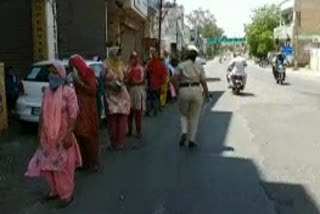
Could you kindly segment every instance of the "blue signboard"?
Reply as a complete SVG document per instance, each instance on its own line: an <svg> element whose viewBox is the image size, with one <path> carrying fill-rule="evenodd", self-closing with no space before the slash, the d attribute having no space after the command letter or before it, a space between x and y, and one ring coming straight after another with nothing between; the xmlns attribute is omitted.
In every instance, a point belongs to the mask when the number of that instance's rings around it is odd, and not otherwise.
<svg viewBox="0 0 320 214"><path fill-rule="evenodd" d="M293 51L292 47L288 46L284 47L281 48L281 53L287 56L292 56L293 55Z"/></svg>

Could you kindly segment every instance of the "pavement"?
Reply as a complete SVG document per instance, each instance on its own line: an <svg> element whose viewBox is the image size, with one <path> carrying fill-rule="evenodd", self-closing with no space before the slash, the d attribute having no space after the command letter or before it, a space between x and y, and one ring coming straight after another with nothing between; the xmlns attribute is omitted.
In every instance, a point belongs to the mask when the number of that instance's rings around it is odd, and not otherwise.
<svg viewBox="0 0 320 214"><path fill-rule="evenodd" d="M77 173L74 203L64 210L55 209L55 203L42 204L38 201L40 193L46 187L43 182L23 181L28 190L24 195L28 200L19 199L24 206L11 207L18 201L11 197L12 206L0 202L0 206L7 205L4 213L33 214L90 214L234 214L238 213L255 214L320 214L320 164L318 151L320 151L318 124L320 120L320 79L314 76L307 78L300 74L289 74L285 86L277 86L269 68L264 69L252 64L248 66L248 86L241 96L235 96L226 88L225 73L227 65L212 61L206 65L209 87L213 94L213 99L203 107L197 142L201 145L195 150L179 148L178 143L180 135L178 111L176 105L170 104L158 118L146 118L144 122L144 137L141 143L134 139L128 139L128 144L140 145L134 149L118 153L102 152L103 169L96 174ZM33 134L23 135L23 143L34 140ZM103 145L107 144L107 138L105 134L100 137ZM21 145L22 137L13 139ZM11 145L9 137L5 145Z"/></svg>

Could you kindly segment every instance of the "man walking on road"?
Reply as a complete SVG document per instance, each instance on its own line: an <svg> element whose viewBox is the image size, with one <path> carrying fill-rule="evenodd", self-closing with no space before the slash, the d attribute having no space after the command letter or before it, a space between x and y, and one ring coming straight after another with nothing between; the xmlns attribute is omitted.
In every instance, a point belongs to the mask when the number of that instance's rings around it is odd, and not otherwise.
<svg viewBox="0 0 320 214"><path fill-rule="evenodd" d="M178 103L181 116L181 121L182 135L180 141L180 146L184 146L186 141L189 140L189 147L193 148L197 146L197 143L195 142L201 111L203 100L203 90L207 100L209 97L209 93L204 69L200 65L196 63L196 59L198 54L198 49L194 46L188 46L188 59L184 62L179 65L174 75L174 79L173 80L174 84L179 91Z"/></svg>

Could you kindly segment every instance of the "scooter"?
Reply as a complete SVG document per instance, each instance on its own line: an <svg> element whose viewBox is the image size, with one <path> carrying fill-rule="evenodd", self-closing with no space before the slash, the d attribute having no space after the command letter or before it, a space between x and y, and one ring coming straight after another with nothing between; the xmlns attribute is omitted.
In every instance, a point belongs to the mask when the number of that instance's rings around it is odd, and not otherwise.
<svg viewBox="0 0 320 214"><path fill-rule="evenodd" d="M229 78L227 74L227 80L229 84L229 88L231 89L233 94L235 95L239 95L240 94L242 90L244 90L245 85L244 84L244 79L243 79L244 77L240 75L233 75L230 77Z"/></svg>
<svg viewBox="0 0 320 214"><path fill-rule="evenodd" d="M231 87L233 94L238 95L239 95L242 90L244 90L244 84L243 77L238 75L233 75L231 78Z"/></svg>
<svg viewBox="0 0 320 214"><path fill-rule="evenodd" d="M278 65L277 68L277 79L276 77L277 84L283 85L283 84L285 80L285 76L286 70L284 65Z"/></svg>

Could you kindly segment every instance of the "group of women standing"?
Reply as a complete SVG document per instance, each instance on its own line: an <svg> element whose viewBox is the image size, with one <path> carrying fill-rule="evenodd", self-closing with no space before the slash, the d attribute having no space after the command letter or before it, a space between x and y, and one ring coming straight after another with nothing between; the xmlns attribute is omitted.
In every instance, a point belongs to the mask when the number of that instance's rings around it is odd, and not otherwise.
<svg viewBox="0 0 320 214"><path fill-rule="evenodd" d="M69 65L72 70L73 84L68 84L66 80L66 70L63 64L59 61L52 62L48 69L50 73L48 77L49 82L49 86L44 92L41 110L39 128L39 146L37 150L29 163L26 176L31 177L45 177L50 189L46 196L44 197L45 201L59 199L61 207L66 207L73 201L74 179L75 171L77 167L87 170L92 170L97 171L99 167L99 119L96 99L97 89L97 81L93 69L89 67L81 56L77 55L73 55L69 61ZM118 48L111 48L109 52L109 56L105 63L106 70L104 78L104 82L106 86L105 96L111 146L115 150L120 150L124 148L124 140L127 134L132 135L133 119L135 119L137 137L141 138L142 134L142 120L145 107L146 92L145 91L145 72L139 62L137 53L133 52L130 57L130 65L127 69L121 61L120 56L121 50Z"/></svg>

